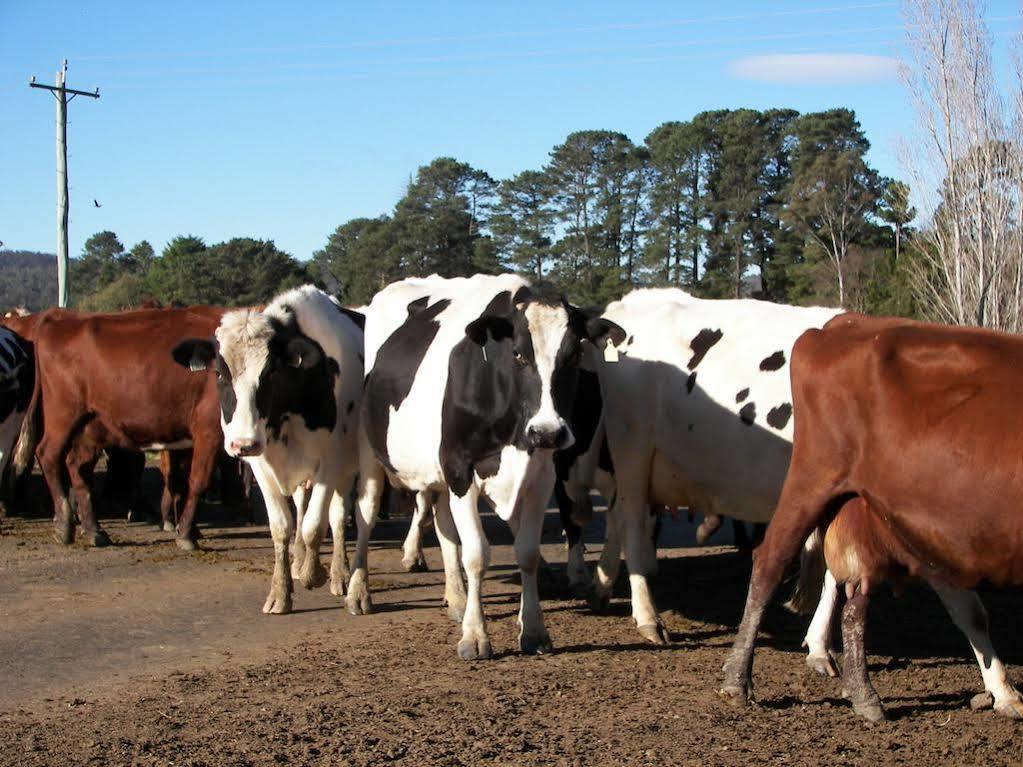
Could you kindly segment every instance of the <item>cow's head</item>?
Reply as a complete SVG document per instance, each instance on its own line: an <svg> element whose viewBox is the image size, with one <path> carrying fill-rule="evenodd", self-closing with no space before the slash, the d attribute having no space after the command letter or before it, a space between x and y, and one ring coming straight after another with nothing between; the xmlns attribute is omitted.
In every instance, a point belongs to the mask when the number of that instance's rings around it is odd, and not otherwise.
<svg viewBox="0 0 1023 767"><path fill-rule="evenodd" d="M467 343L462 346L486 366L491 366L494 373L490 376L496 397L510 403L509 420L514 420L514 442L525 449L563 449L571 445L575 438L568 421L577 384L578 366L583 340L599 344L609 337L619 344L626 337L622 328L609 320L591 317L569 304L559 295L541 295L524 286L513 295L506 291L496 296L481 316L466 327Z"/></svg>
<svg viewBox="0 0 1023 767"><path fill-rule="evenodd" d="M225 448L230 455L241 457L261 455L269 440L279 437L283 424L292 416L303 416L309 429L322 427L333 428L336 418L336 405L332 392L338 370L337 363L325 355L319 344L301 333L295 325L255 311L246 309L225 314L213 338L183 340L173 351L174 360L194 371L214 370L216 376ZM310 424L309 408L315 404L316 422ZM331 413L322 412L325 406Z"/></svg>

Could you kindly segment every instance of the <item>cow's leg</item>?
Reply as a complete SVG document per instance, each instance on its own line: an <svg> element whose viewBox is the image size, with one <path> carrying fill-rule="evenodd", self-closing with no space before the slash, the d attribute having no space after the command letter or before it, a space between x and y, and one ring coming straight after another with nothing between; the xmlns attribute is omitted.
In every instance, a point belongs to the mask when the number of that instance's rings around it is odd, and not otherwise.
<svg viewBox="0 0 1023 767"><path fill-rule="evenodd" d="M647 525L650 512L644 498L634 492L623 492L623 488L619 487L617 503L625 556L629 574L632 610L639 632L646 640L656 644L665 644L668 640L668 634L657 612L649 585L648 578L654 558L654 554Z"/></svg>
<svg viewBox="0 0 1023 767"><path fill-rule="evenodd" d="M345 520L352 477L343 481L331 499L329 510L329 519L332 535L332 552L330 572L330 593L335 596L344 596L346 592L350 571L346 548L345 531Z"/></svg>
<svg viewBox="0 0 1023 767"><path fill-rule="evenodd" d="M111 541L107 533L100 526L94 513L91 491L95 465L101 452L100 448L84 443L85 436L81 435L68 454L66 461L76 504L76 511L82 527L82 533L89 544L98 547L110 545Z"/></svg>
<svg viewBox="0 0 1023 767"><path fill-rule="evenodd" d="M467 599L466 592L459 563L458 535L451 512L447 493L431 494L434 511L435 527L440 545L445 574L445 601L449 617L458 624L464 620Z"/></svg>
<svg viewBox="0 0 1023 767"><path fill-rule="evenodd" d="M868 597L861 586L848 599L842 613L842 633L844 649L843 669L843 696L851 700L855 712L870 721L880 721L886 717L880 700L869 679L865 651L865 637ZM855 587L851 584L847 584L846 588L849 592Z"/></svg>
<svg viewBox="0 0 1023 767"><path fill-rule="evenodd" d="M176 542L180 549L192 552L198 548L196 542L195 518L199 500L209 485L221 439L219 430L214 434L194 434L192 457L188 480L188 495L180 518L178 522Z"/></svg>
<svg viewBox="0 0 1023 767"><path fill-rule="evenodd" d="M61 438L56 437L57 429L52 425L43 435L37 446L37 459L52 496L54 508L54 535L57 542L68 545L74 541L74 519L69 498L69 480L65 459L67 437Z"/></svg>
<svg viewBox="0 0 1023 767"><path fill-rule="evenodd" d="M601 555L598 561L588 599L591 609L597 612L603 612L607 609L615 583L618 577L621 561L621 517L617 505L617 497L608 504L605 513L605 540Z"/></svg>
<svg viewBox="0 0 1023 767"><path fill-rule="evenodd" d="M290 545L293 532L292 516L286 497L280 492L276 483L269 474L263 461L260 457L249 462L265 502L274 549L274 566L270 589L262 609L265 614L285 614L291 612L293 585L289 560L290 556Z"/></svg>
<svg viewBox="0 0 1023 767"><path fill-rule="evenodd" d="M579 598L585 598L589 588L590 575L585 562L585 550L581 526L576 522L575 515L576 504L570 498L562 481L557 481L555 485L555 495L559 510L560 519L566 538L567 553L566 568L569 590Z"/></svg>
<svg viewBox="0 0 1023 767"><path fill-rule="evenodd" d="M302 518L301 527L296 531L295 538L303 540L305 553L299 576L302 585L307 589L316 588L326 583L328 574L320 559L320 544L325 533L328 515L327 511L334 493L334 487L326 479L327 475L336 477L336 473L320 471L309 494L306 511Z"/></svg>
<svg viewBox="0 0 1023 767"><path fill-rule="evenodd" d="M291 570L293 579L299 579L306 554L306 546L302 536L303 520L309 500L310 491L308 485L304 482L297 487L292 495L292 499L295 509L295 535L292 547Z"/></svg>
<svg viewBox="0 0 1023 767"><path fill-rule="evenodd" d="M491 642L486 630L481 594L483 577L489 564L490 548L483 529L477 506L478 488L471 484L465 495L460 497L448 493L450 509L461 543L462 564L467 580L467 595L466 606L462 623L463 633L457 647L459 657L466 660L491 658L492 654Z"/></svg>
<svg viewBox="0 0 1023 767"><path fill-rule="evenodd" d="M517 503L518 530L515 539L515 552L521 575L521 591L519 648L522 652L540 654L552 652L553 646L544 623L539 597L538 578L537 572L540 562L540 549L543 523L547 504L555 479L553 463L548 461L543 463L522 493Z"/></svg>
<svg viewBox="0 0 1023 767"><path fill-rule="evenodd" d="M839 599L839 589L834 577L830 571L825 571L823 585L819 602L804 639L804 644L808 649L806 663L811 669L824 676L838 677L840 670L832 652L831 634L835 613Z"/></svg>
<svg viewBox="0 0 1023 767"><path fill-rule="evenodd" d="M411 521L409 531L404 541L402 565L407 572L424 572L428 570L422 543L423 534L430 521L430 506L427 501L426 494L419 491L416 495L416 509Z"/></svg>
<svg viewBox="0 0 1023 767"><path fill-rule="evenodd" d="M749 701L754 645L765 608L781 581L788 566L798 554L808 536L821 522L829 502L835 495L835 484L809 485L803 482L790 480L795 476L790 466L789 477L784 486L775 515L766 532L763 543L754 551L751 580L741 622L724 668L724 679L719 695L729 703L744 705Z"/></svg>
<svg viewBox="0 0 1023 767"><path fill-rule="evenodd" d="M997 713L1012 719L1023 719L1023 700L1008 678L1006 669L996 652L990 638L987 613L978 595L972 591L962 591L931 583L956 625L965 635L970 643L979 664L986 692L975 697L970 704L976 708L984 708L992 706Z"/></svg>
<svg viewBox="0 0 1023 767"><path fill-rule="evenodd" d="M373 610L368 585L368 555L369 539L378 517L385 479L383 471L377 464L367 465L367 461L362 461L360 468L358 510L356 517L357 529L357 540L353 571L349 581L346 599L346 607L352 615L368 614Z"/></svg>
<svg viewBox="0 0 1023 767"><path fill-rule="evenodd" d="M175 483L177 479L176 474L176 462L175 457L171 452L166 450L160 452L160 468L164 483L164 487L161 497L160 513L163 532L174 532L176 528L174 516L176 510Z"/></svg>

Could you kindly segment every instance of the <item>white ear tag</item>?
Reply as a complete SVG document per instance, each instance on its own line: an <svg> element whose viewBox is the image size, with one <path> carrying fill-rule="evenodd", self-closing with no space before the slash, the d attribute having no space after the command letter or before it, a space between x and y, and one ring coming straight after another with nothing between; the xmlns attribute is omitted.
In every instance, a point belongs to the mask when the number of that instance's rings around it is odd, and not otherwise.
<svg viewBox="0 0 1023 767"><path fill-rule="evenodd" d="M606 342L604 348L604 361L610 363L614 363L619 361L619 353L617 347L610 338Z"/></svg>

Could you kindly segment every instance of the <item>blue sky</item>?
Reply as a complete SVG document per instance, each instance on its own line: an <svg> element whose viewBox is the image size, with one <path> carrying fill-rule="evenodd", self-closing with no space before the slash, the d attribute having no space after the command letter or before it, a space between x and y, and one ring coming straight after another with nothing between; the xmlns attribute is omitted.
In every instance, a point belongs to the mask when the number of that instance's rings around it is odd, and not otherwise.
<svg viewBox="0 0 1023 767"><path fill-rule="evenodd" d="M913 116L886 57L899 57L903 36L898 2L736 2L716 4L677 2L496 3L212 2L47 2L43 0L0 0L0 239L6 248L55 250L54 101L48 93L27 87L30 74L49 84L63 56L69 57L69 87L101 89L100 100L75 99L70 106L71 254L77 256L86 237L105 228L115 231L127 246L146 238L159 250L176 234L195 234L212 243L234 236L266 237L301 259L309 258L336 226L354 217L389 213L417 166L448 154L502 178L545 163L549 150L574 129L619 129L638 142L663 121L687 119L704 109L789 107L805 112L843 105L855 109L872 144L871 160L883 174L899 176L893 140L906 132ZM987 4L993 32L1003 36L1019 27L1017 3L1002 0Z"/></svg>

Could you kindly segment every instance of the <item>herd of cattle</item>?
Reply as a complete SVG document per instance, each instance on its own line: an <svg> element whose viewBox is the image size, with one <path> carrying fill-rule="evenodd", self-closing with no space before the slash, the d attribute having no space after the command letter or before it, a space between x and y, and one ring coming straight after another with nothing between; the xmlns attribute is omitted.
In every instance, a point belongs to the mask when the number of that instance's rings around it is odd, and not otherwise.
<svg viewBox="0 0 1023 767"><path fill-rule="evenodd" d="M569 545L569 581L597 603L607 602L624 554L637 630L653 643L667 640L648 582L656 566L652 508L687 506L709 517L771 524L756 552L746 609L724 672L723 698L742 705L750 696L753 647L765 607L794 559L801 558L792 607L816 608L806 636L807 663L822 675L839 676L856 712L873 721L885 714L866 672L864 633L868 598L882 581L920 578L932 586L975 650L986 690L973 703L1023 719L1023 703L991 645L984 608L973 588L1023 586L1023 426L1012 405L1023 383L1023 339L989 331L946 327L744 300L701 300L674 289L637 289L599 314L584 311L514 275L411 278L387 286L365 306L350 310L311 285L284 293L262 308L193 307L92 314L55 310L5 320L0 332L0 469L36 429L36 456L53 498L56 538L71 543L77 514L84 540L96 546L110 542L97 521L90 492L91 473L103 449L191 451L180 503L164 504L164 521L184 550L196 548L195 512L222 449L248 464L264 498L274 545L274 568L264 613L290 612L294 579L309 589L329 583L354 615L370 611L368 544L386 484L416 493L416 508L404 561L415 564L421 524L433 516L444 562L446 604L463 629L456 651L465 660L492 655L480 593L490 554L477 507L481 498L512 528L521 581L519 649L535 654L552 650L537 590L542 522L551 493L557 496ZM591 489L608 499L607 540L591 583L579 532L591 515ZM345 548L344 519L353 501L358 537L351 569ZM844 651L841 671L833 653L831 628L839 611ZM329 522L334 543L329 571L318 553Z"/></svg>

